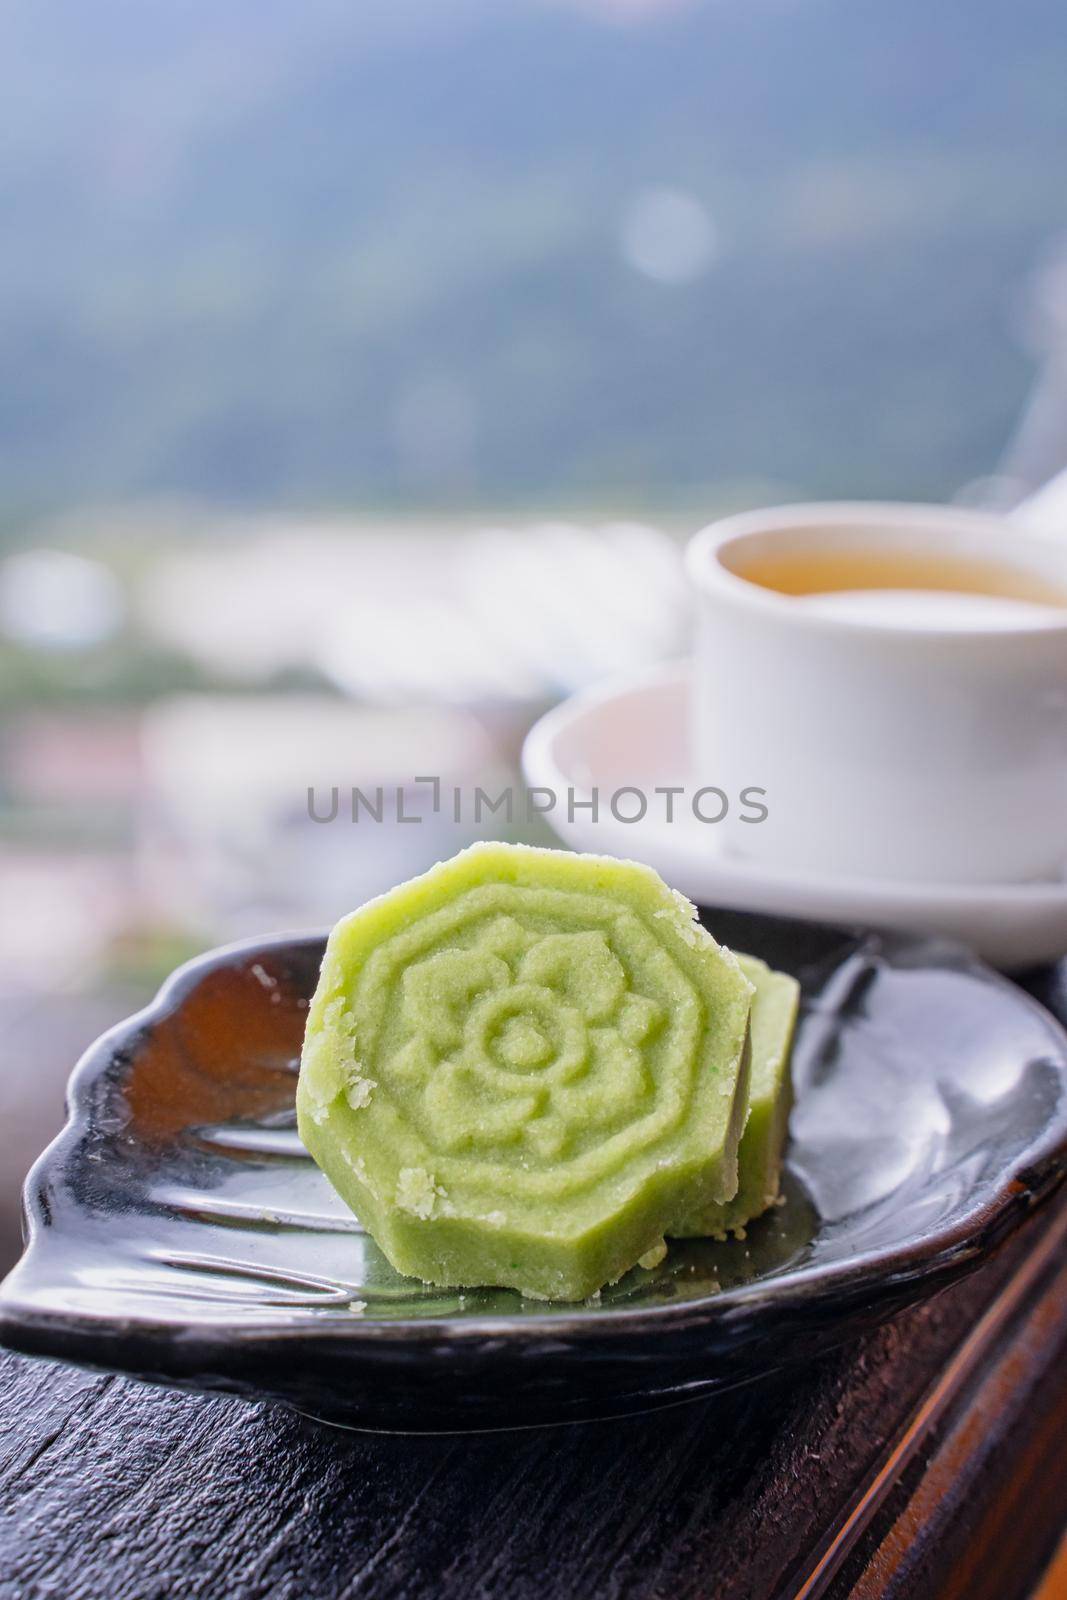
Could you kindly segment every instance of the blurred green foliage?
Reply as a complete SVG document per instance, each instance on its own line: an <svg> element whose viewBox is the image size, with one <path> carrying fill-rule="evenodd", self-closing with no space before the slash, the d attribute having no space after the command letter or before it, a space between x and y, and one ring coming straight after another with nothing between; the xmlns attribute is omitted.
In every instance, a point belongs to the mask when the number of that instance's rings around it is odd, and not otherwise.
<svg viewBox="0 0 1067 1600"><path fill-rule="evenodd" d="M993 465L1029 382L1030 364L1011 323L1025 277L1066 222L1067 24L1061 0L804 0L738 0L654 8L625 25L611 9L527 0L406 0L392 7L352 7L335 0L189 0L167 8L124 0L11 0L0 67L7 136L0 146L0 204L6 219L0 276L0 499L23 509L173 491L226 500L418 505L611 500L662 506L696 504L711 485L747 481L805 492L940 495ZM696 281L672 286L644 278L622 258L619 226L634 196L657 184L683 189L708 211L719 243L716 261ZM412 447L410 416L426 404L440 422L447 449Z"/></svg>
<svg viewBox="0 0 1067 1600"><path fill-rule="evenodd" d="M109 644L81 652L50 653L0 642L0 714L10 707L23 705L140 704L163 692L197 691L217 686L190 657L121 635Z"/></svg>

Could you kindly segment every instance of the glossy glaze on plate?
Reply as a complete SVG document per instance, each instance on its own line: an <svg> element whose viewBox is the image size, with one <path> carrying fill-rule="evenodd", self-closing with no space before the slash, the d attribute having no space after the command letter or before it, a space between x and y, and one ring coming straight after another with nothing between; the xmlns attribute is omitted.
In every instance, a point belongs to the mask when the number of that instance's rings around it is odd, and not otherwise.
<svg viewBox="0 0 1067 1600"><path fill-rule="evenodd" d="M85 1057L72 1080L69 1123L27 1180L29 1246L0 1296L0 1335L9 1346L180 1384L280 1399L315 1415L362 1427L421 1430L503 1427L618 1414L692 1398L815 1355L971 1267L1062 1177L1067 1149L1067 1037L1039 1006L952 945L719 911L706 918L720 939L797 974L804 994L794 1065L797 1088L784 1205L751 1227L745 1240L679 1242L656 1271L635 1270L590 1303L548 1306L503 1290L440 1291L396 1275L302 1150L294 1128L293 1099L304 1019L324 943L316 938L269 941L210 954L175 975L149 1010L108 1034Z"/></svg>

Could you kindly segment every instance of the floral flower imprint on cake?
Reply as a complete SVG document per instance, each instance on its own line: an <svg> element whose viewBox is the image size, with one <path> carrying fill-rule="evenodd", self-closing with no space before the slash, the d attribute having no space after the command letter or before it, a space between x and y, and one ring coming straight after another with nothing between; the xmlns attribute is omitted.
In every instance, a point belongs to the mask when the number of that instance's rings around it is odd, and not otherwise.
<svg viewBox="0 0 1067 1600"><path fill-rule="evenodd" d="M401 1012L410 1035L390 1062L387 1075L421 1085L421 1118L435 1145L449 1151L489 1152L511 1146L534 1158L554 1159L566 1154L579 1130L586 1139L618 1129L639 1114L653 1088L642 1050L664 1024L664 1007L632 989L627 973L601 930L537 934L506 915L491 921L469 947L440 949L409 966L402 977Z"/></svg>

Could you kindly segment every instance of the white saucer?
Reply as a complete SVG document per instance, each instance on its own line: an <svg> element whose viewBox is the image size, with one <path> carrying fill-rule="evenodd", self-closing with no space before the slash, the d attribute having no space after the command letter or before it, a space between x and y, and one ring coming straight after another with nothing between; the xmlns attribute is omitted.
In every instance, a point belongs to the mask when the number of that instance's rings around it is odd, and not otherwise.
<svg viewBox="0 0 1067 1600"><path fill-rule="evenodd" d="M670 883L698 902L837 922L860 923L946 934L967 942L985 959L1002 968L1018 968L1063 957L1067 951L1067 880L1022 884L959 885L810 877L725 855L716 826L693 821L682 801L680 817L669 825L664 819L665 800L660 796L641 822L619 822L607 804L615 790L631 784L650 794L656 786L687 784L689 663L676 663L572 697L543 717L528 734L522 755L527 785L553 790L558 800L546 819L571 847L647 861ZM601 796L597 822L586 809L568 808L567 791L572 787L579 805L595 787Z"/></svg>

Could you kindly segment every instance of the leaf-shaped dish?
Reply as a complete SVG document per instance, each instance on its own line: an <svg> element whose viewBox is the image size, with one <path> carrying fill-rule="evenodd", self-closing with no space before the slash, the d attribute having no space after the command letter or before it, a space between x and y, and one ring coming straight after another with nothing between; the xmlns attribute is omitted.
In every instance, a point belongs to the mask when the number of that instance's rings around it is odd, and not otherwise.
<svg viewBox="0 0 1067 1600"><path fill-rule="evenodd" d="M355 1426L414 1431L503 1427L616 1415L698 1397L828 1349L976 1265L1061 1178L1067 1164L1067 1035L1037 1004L954 945L719 911L706 918L718 937L798 976L804 996L794 1062L796 1089L785 1203L735 1241L677 1241L656 1271L637 1269L589 1303L548 1306L502 1290L441 1291L395 1274L301 1149L292 1103L305 1016L323 948L321 938L276 939L212 952L178 971L147 1010L103 1036L72 1076L67 1126L34 1167L26 1184L27 1252L0 1292L0 1339L13 1349L124 1371L157 1381L281 1400L314 1415Z"/></svg>

